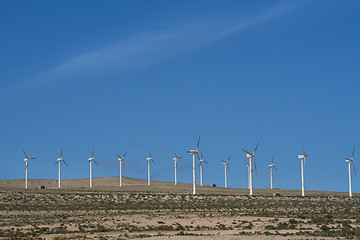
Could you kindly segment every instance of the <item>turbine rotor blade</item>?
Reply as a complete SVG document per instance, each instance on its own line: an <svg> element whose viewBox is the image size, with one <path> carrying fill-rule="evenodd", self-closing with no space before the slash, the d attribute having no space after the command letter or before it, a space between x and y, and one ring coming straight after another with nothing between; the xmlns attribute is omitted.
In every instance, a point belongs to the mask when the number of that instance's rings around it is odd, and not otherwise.
<svg viewBox="0 0 360 240"><path fill-rule="evenodd" d="M97 162L93 159L93 160L96 165L97 166L98 166Z"/></svg>
<svg viewBox="0 0 360 240"><path fill-rule="evenodd" d="M94 158L94 149L93 147L92 154L92 158Z"/></svg>
<svg viewBox="0 0 360 240"><path fill-rule="evenodd" d="M205 163L208 164L210 164L208 162L204 160Z"/></svg>
<svg viewBox="0 0 360 240"><path fill-rule="evenodd" d="M303 153L305 157L306 155L304 145L303 146Z"/></svg>
<svg viewBox="0 0 360 240"><path fill-rule="evenodd" d="M200 139L201 136L199 136L197 144L196 151L197 151L199 147Z"/></svg>
<svg viewBox="0 0 360 240"><path fill-rule="evenodd" d="M174 152L175 158L179 159L175 151L174 149Z"/></svg>
<svg viewBox="0 0 360 240"><path fill-rule="evenodd" d="M196 154L199 160L200 160L200 158L198 152L196 152Z"/></svg>
<svg viewBox="0 0 360 240"><path fill-rule="evenodd" d="M255 159L253 156L254 165L256 174L257 174L257 171Z"/></svg>
<svg viewBox="0 0 360 240"><path fill-rule="evenodd" d="M253 155L255 155L256 152L259 145L259 142L258 142L255 148Z"/></svg>
<svg viewBox="0 0 360 240"><path fill-rule="evenodd" d="M352 164L355 176L356 176L356 172L354 162L352 160Z"/></svg>
<svg viewBox="0 0 360 240"><path fill-rule="evenodd" d="M123 158L117 154L116 155L119 159Z"/></svg>
<svg viewBox="0 0 360 240"><path fill-rule="evenodd" d="M253 154L245 150L243 150L244 152L252 156L253 156Z"/></svg>
<svg viewBox="0 0 360 240"><path fill-rule="evenodd" d="M151 148L150 151L150 158L152 158L151 153Z"/></svg>
<svg viewBox="0 0 360 240"><path fill-rule="evenodd" d="M277 171L279 170L274 166L273 166L276 170Z"/></svg>
<svg viewBox="0 0 360 240"><path fill-rule="evenodd" d="M351 159L355 158L354 157L355 145L354 147L352 155L352 158Z"/></svg>
<svg viewBox="0 0 360 240"><path fill-rule="evenodd" d="M26 158L29 159L27 155L23 149L23 151L24 153Z"/></svg>
<svg viewBox="0 0 360 240"><path fill-rule="evenodd" d="M68 166L68 165L63 159L62 161L66 164L64 165Z"/></svg>
<svg viewBox="0 0 360 240"><path fill-rule="evenodd" d="M227 163L228 163L231 157L231 155L230 155L227 161Z"/></svg>
<svg viewBox="0 0 360 240"><path fill-rule="evenodd" d="M126 151L122 158L124 158L126 156L127 152Z"/></svg>
<svg viewBox="0 0 360 240"><path fill-rule="evenodd" d="M62 147L61 149L61 152L60 155L62 159Z"/></svg>

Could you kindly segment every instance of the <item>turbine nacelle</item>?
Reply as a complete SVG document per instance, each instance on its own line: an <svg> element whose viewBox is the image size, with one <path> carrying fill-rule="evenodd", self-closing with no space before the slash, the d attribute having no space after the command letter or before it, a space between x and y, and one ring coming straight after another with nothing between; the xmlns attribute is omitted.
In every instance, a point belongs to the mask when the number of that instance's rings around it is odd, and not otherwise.
<svg viewBox="0 0 360 240"><path fill-rule="evenodd" d="M252 158L254 156L251 154L247 153L246 156L248 158Z"/></svg>
<svg viewBox="0 0 360 240"><path fill-rule="evenodd" d="M197 154L199 152L196 150L189 150L191 151L187 151L187 153L193 154Z"/></svg>
<svg viewBox="0 0 360 240"><path fill-rule="evenodd" d="M301 154L303 155L298 155L298 158L300 159L304 159L308 156L306 155L305 155Z"/></svg>
<svg viewBox="0 0 360 240"><path fill-rule="evenodd" d="M94 158L89 158L88 161L94 161Z"/></svg>
<svg viewBox="0 0 360 240"><path fill-rule="evenodd" d="M153 159L151 158L146 158L147 161L151 161Z"/></svg>
<svg viewBox="0 0 360 240"><path fill-rule="evenodd" d="M127 153L127 151L123 156L117 155L119 161L125 160L124 159L125 157Z"/></svg>

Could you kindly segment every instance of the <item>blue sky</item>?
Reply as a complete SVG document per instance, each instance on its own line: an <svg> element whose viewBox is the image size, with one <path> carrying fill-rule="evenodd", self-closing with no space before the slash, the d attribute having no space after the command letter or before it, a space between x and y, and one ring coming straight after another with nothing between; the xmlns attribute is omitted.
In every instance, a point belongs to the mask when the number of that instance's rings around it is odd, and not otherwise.
<svg viewBox="0 0 360 240"><path fill-rule="evenodd" d="M254 188L265 188L270 186L268 166L273 155L279 172L274 173L274 187L300 189L300 162L298 158L304 144L309 156L306 163L306 189L348 191L347 166L343 157L350 157L354 145L359 146L360 122L359 104L360 1L333 1L74 1L1 1L0 6L0 100L1 120L0 180L24 178L23 148L30 155L38 158L29 164L29 177L56 179L58 167L54 164L62 146L69 168L63 168L63 178L88 178L88 159L93 146L99 166L94 168L93 177L118 176L118 164L116 155L128 152L124 176L146 179L146 158L151 147L156 164L151 168L154 180L173 181L173 150L183 157L179 162L179 182L192 182L191 157L185 151L195 147L198 135L202 136L200 148L209 164L204 166L204 183L224 186L224 169L220 161L231 155L228 186L245 188L247 184L246 156L241 149L252 150L260 140L256 159L258 174L254 176ZM360 192L359 176L353 179L353 191ZM360 173L359 154L355 151L355 164Z"/></svg>

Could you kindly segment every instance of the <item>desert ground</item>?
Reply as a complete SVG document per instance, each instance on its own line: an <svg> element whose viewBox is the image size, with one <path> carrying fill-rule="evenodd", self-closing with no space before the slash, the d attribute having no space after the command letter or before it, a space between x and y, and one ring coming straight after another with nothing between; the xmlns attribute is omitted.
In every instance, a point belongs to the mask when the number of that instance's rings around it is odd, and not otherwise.
<svg viewBox="0 0 360 240"><path fill-rule="evenodd" d="M119 177L94 178L93 189L88 188L89 179L63 180L61 190L57 189L57 181L41 179L29 180L29 190L24 190L24 180L0 180L0 239L102 239L177 239L181 240L196 239L230 240L235 239L360 239L360 195L355 193L352 199L347 198L347 193L333 192L307 191L307 197L300 197L300 190L264 189L255 189L253 197L248 196L248 189L241 189L204 186L198 186L198 192L196 196L191 195L193 185L180 183L176 187L172 183L152 181L152 186L147 186L146 180L123 178L124 186L119 187ZM45 185L45 189L37 188Z"/></svg>

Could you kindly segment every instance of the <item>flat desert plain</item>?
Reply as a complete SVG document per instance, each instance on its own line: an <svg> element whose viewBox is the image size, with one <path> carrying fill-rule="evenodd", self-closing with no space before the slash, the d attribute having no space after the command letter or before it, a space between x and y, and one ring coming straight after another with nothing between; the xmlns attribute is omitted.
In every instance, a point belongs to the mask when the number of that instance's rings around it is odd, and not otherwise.
<svg viewBox="0 0 360 240"><path fill-rule="evenodd" d="M124 185L119 187L119 177L94 178L93 189L88 188L90 179L63 180L61 190L57 189L57 181L41 179L29 180L29 189L24 191L24 180L0 180L0 239L135 239L139 238L150 239L177 239L181 240L196 239L230 240L237 239L360 239L360 197L358 193L351 199L347 198L347 193L333 192L307 191L307 197L300 197L300 190L264 189L255 189L253 197L248 196L248 189L241 189L204 186L198 186L196 196L191 195L193 185L180 183L176 186L172 183L152 181L152 186L147 186L145 180L123 178ZM37 189L43 185L46 189Z"/></svg>

